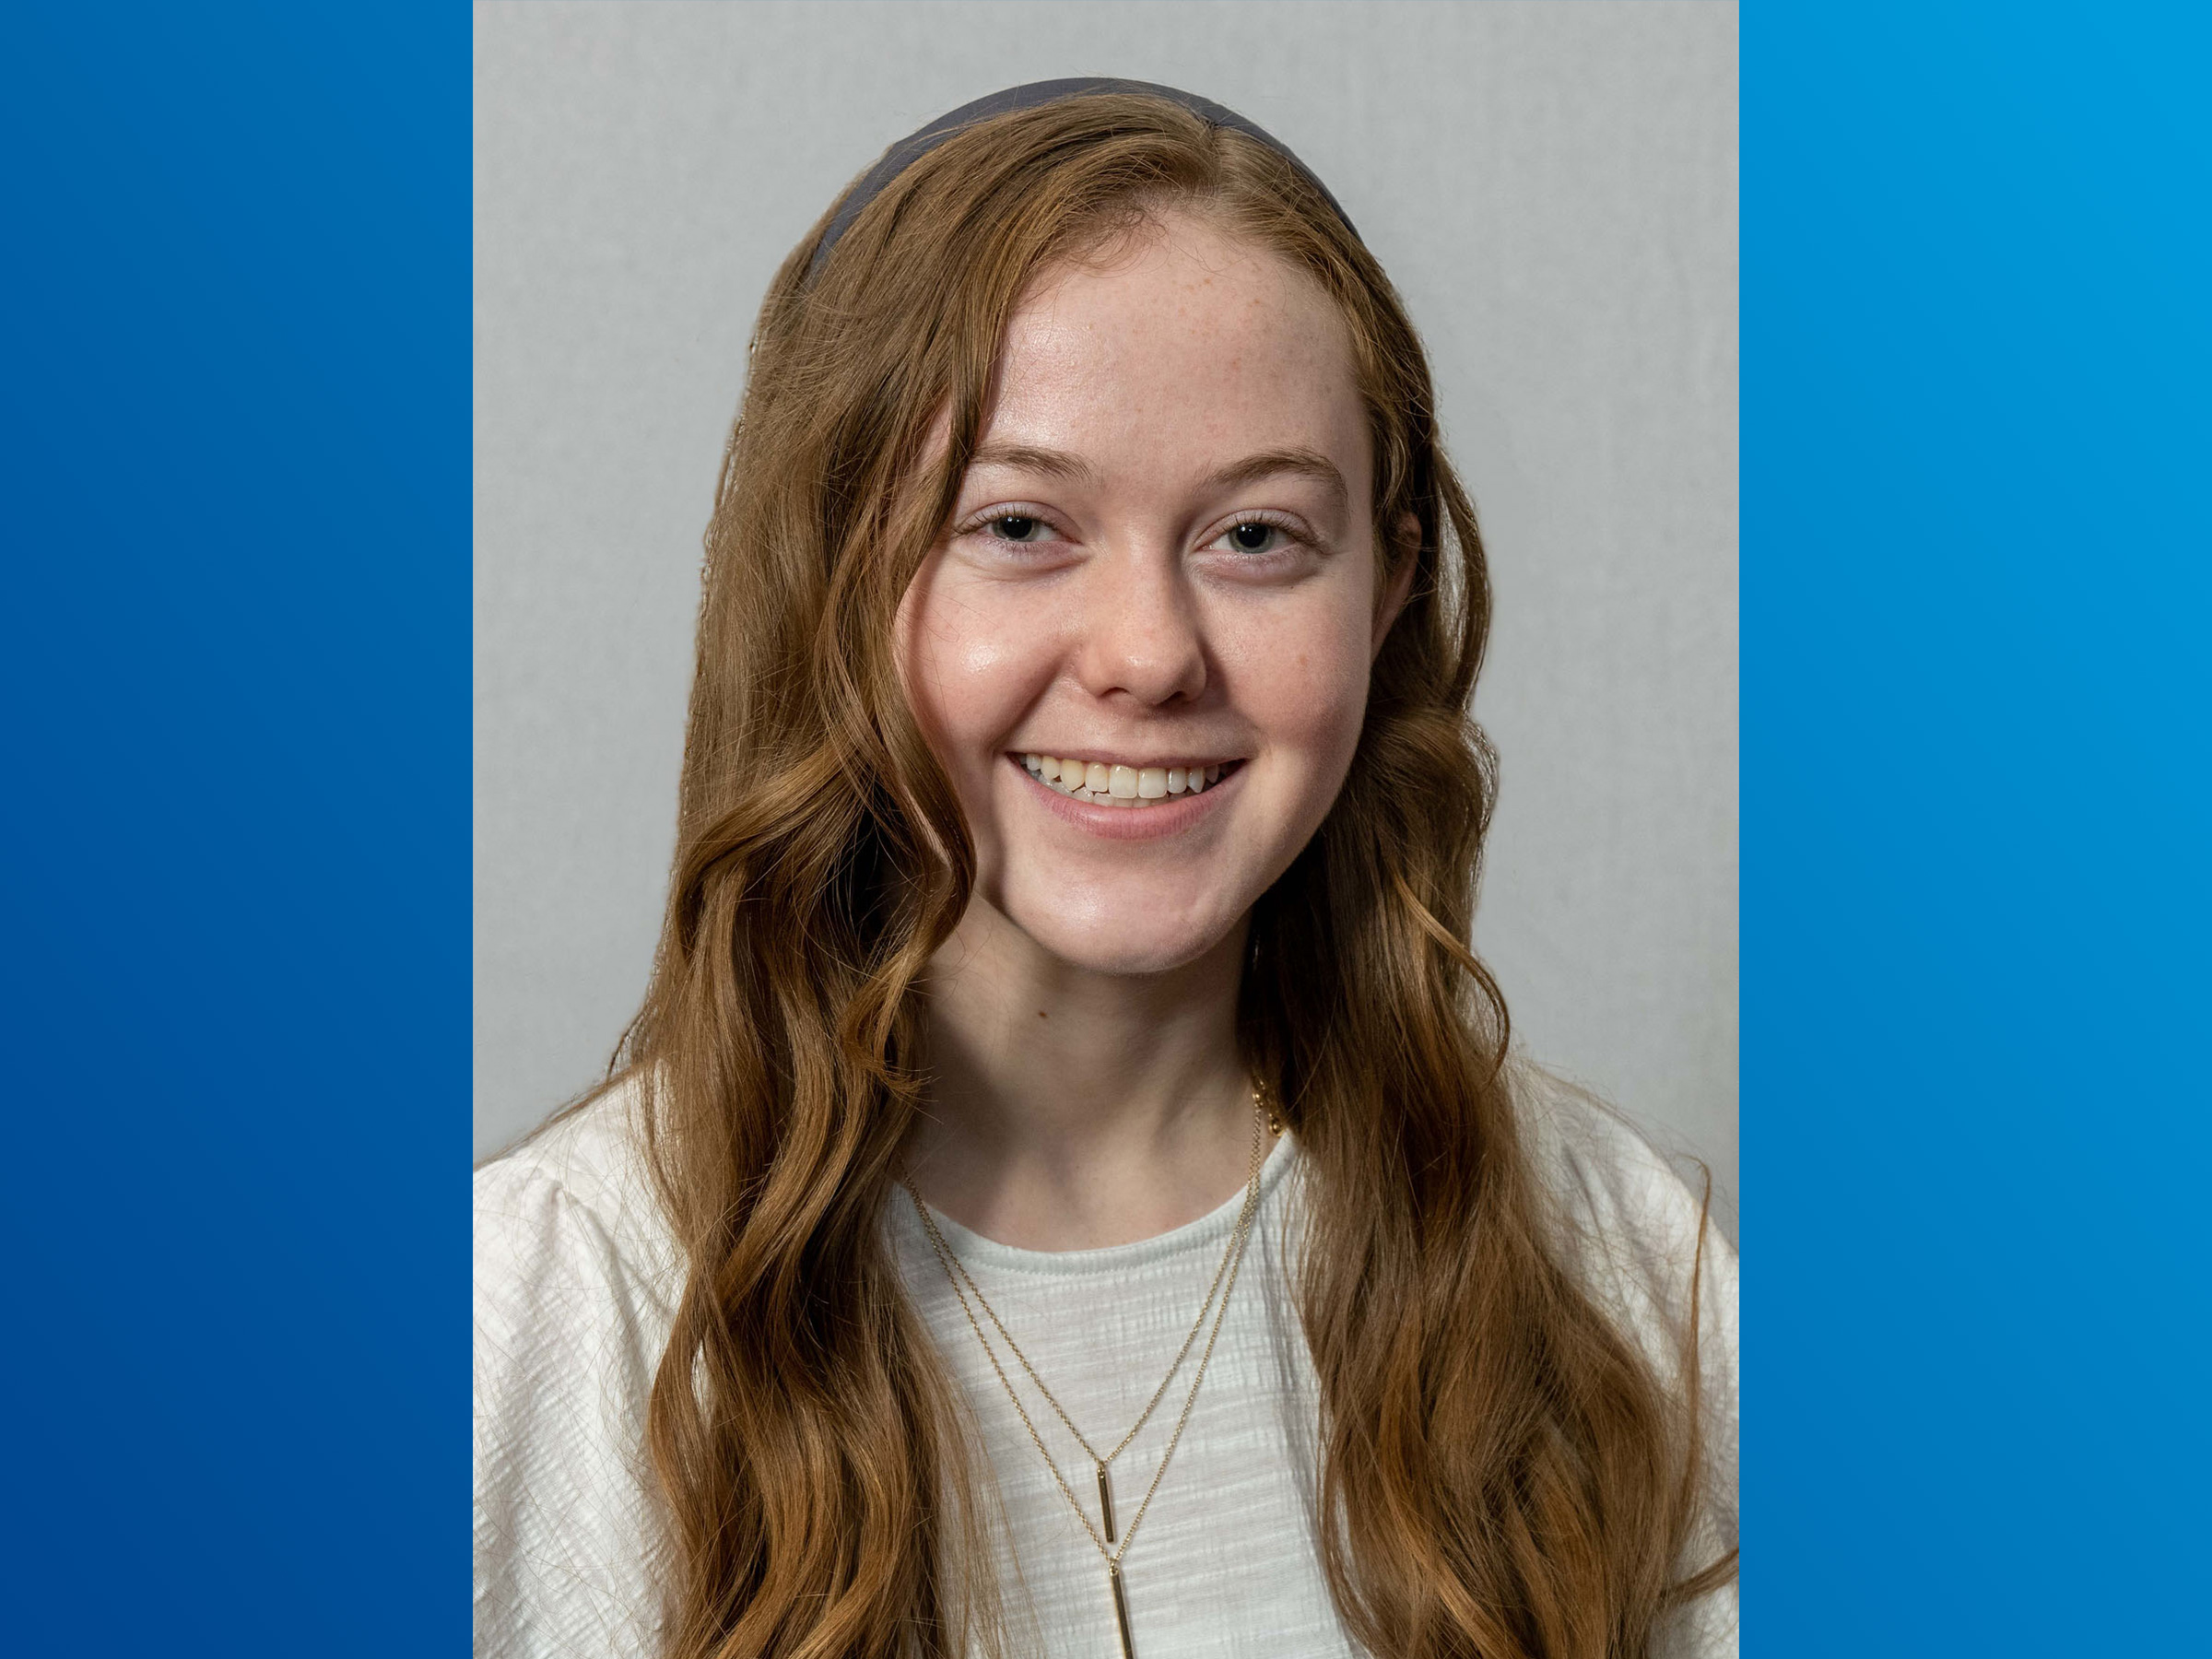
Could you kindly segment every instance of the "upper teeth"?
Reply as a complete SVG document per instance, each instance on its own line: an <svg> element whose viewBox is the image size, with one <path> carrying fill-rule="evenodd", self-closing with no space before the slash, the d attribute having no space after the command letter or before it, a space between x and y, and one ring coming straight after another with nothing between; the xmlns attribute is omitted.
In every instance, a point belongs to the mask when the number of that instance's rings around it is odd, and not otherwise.
<svg viewBox="0 0 2212 1659"><path fill-rule="evenodd" d="M1195 767L1140 767L1066 759L1031 753L1024 756L1026 770L1051 786L1075 798L1099 804L1131 806L1186 793L1200 793L1222 777L1222 764Z"/></svg>

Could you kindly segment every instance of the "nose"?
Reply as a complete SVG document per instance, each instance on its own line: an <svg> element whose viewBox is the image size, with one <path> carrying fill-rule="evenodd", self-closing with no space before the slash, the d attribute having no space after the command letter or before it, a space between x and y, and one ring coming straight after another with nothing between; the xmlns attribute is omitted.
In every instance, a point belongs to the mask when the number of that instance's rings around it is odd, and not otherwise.
<svg viewBox="0 0 2212 1659"><path fill-rule="evenodd" d="M1085 689L1100 699L1128 698L1147 708L1198 697L1208 680L1205 642L1195 599L1174 555L1159 549L1124 551L1092 562L1087 569L1075 620L1078 632L1075 659L1077 677Z"/></svg>

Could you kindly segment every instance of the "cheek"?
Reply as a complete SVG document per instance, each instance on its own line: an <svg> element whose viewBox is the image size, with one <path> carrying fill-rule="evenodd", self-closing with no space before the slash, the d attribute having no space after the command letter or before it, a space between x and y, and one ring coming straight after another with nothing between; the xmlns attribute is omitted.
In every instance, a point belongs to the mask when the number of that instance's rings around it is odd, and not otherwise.
<svg viewBox="0 0 2212 1659"><path fill-rule="evenodd" d="M1369 683L1371 624L1364 604L1346 603L1315 606L1278 621L1240 653L1238 700L1280 761L1285 782L1322 797L1318 810L1308 809L1317 821L1340 784L1361 730Z"/></svg>
<svg viewBox="0 0 2212 1659"><path fill-rule="evenodd" d="M954 777L972 818L983 804L971 796L974 781L986 777L1003 739L1051 677L1050 648L1038 630L990 603L991 594L962 591L962 584L947 580L934 561L915 577L898 615L898 659L907 695L938 757Z"/></svg>

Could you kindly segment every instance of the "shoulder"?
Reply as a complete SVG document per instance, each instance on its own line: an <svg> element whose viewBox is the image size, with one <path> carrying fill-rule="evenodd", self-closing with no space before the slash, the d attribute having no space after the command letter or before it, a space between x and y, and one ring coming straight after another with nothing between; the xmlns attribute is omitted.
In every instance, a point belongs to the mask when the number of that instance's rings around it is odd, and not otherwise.
<svg viewBox="0 0 2212 1659"><path fill-rule="evenodd" d="M635 1123L635 1090L615 1088L475 1173L475 1597L477 1653L512 1659L585 1652L627 1655L655 1652L660 1614L658 1499L643 1442L647 1406L681 1277L646 1173Z"/></svg>
<svg viewBox="0 0 2212 1659"><path fill-rule="evenodd" d="M1547 1189L1562 1257L1641 1352L1664 1385L1695 1394L1702 1470L1699 1508L1682 1564L1688 1572L1723 1558L1737 1545L1736 1459L1739 1370L1736 1252L1711 1221L1706 1204L1630 1124L1589 1095L1530 1065L1516 1075L1517 1101L1530 1156ZM1654 1639L1653 1653L1670 1659L1706 1659L1736 1652L1737 1590L1732 1582L1677 1610Z"/></svg>
<svg viewBox="0 0 2212 1659"><path fill-rule="evenodd" d="M1712 1221L1706 1202L1625 1119L1583 1090L1524 1062L1516 1067L1515 1092L1530 1159L1547 1192L1563 1253L1606 1300L1630 1303L1638 1316L1660 1316L1674 1326L1688 1319L1694 1289L1702 1313L1723 1314L1732 1328L1736 1253Z"/></svg>
<svg viewBox="0 0 2212 1659"><path fill-rule="evenodd" d="M635 1296L669 1307L680 1284L680 1265L648 1172L640 1128L638 1089L628 1082L616 1085L476 1171L473 1182L473 1206L479 1296L502 1277L539 1277L562 1269L611 1278Z"/></svg>

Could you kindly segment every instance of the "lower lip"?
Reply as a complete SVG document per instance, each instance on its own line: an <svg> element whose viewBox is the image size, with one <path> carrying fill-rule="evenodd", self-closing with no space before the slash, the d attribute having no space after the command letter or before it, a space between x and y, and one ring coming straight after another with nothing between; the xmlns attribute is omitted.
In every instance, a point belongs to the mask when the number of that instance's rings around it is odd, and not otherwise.
<svg viewBox="0 0 2212 1659"><path fill-rule="evenodd" d="M1105 840L1147 841L1182 834L1210 816L1225 795L1238 787L1248 768L1241 765L1199 794L1190 794L1152 806L1134 808L1102 806L1075 800L1030 773L1019 757L1007 757L1007 761L1054 816L1083 831Z"/></svg>

